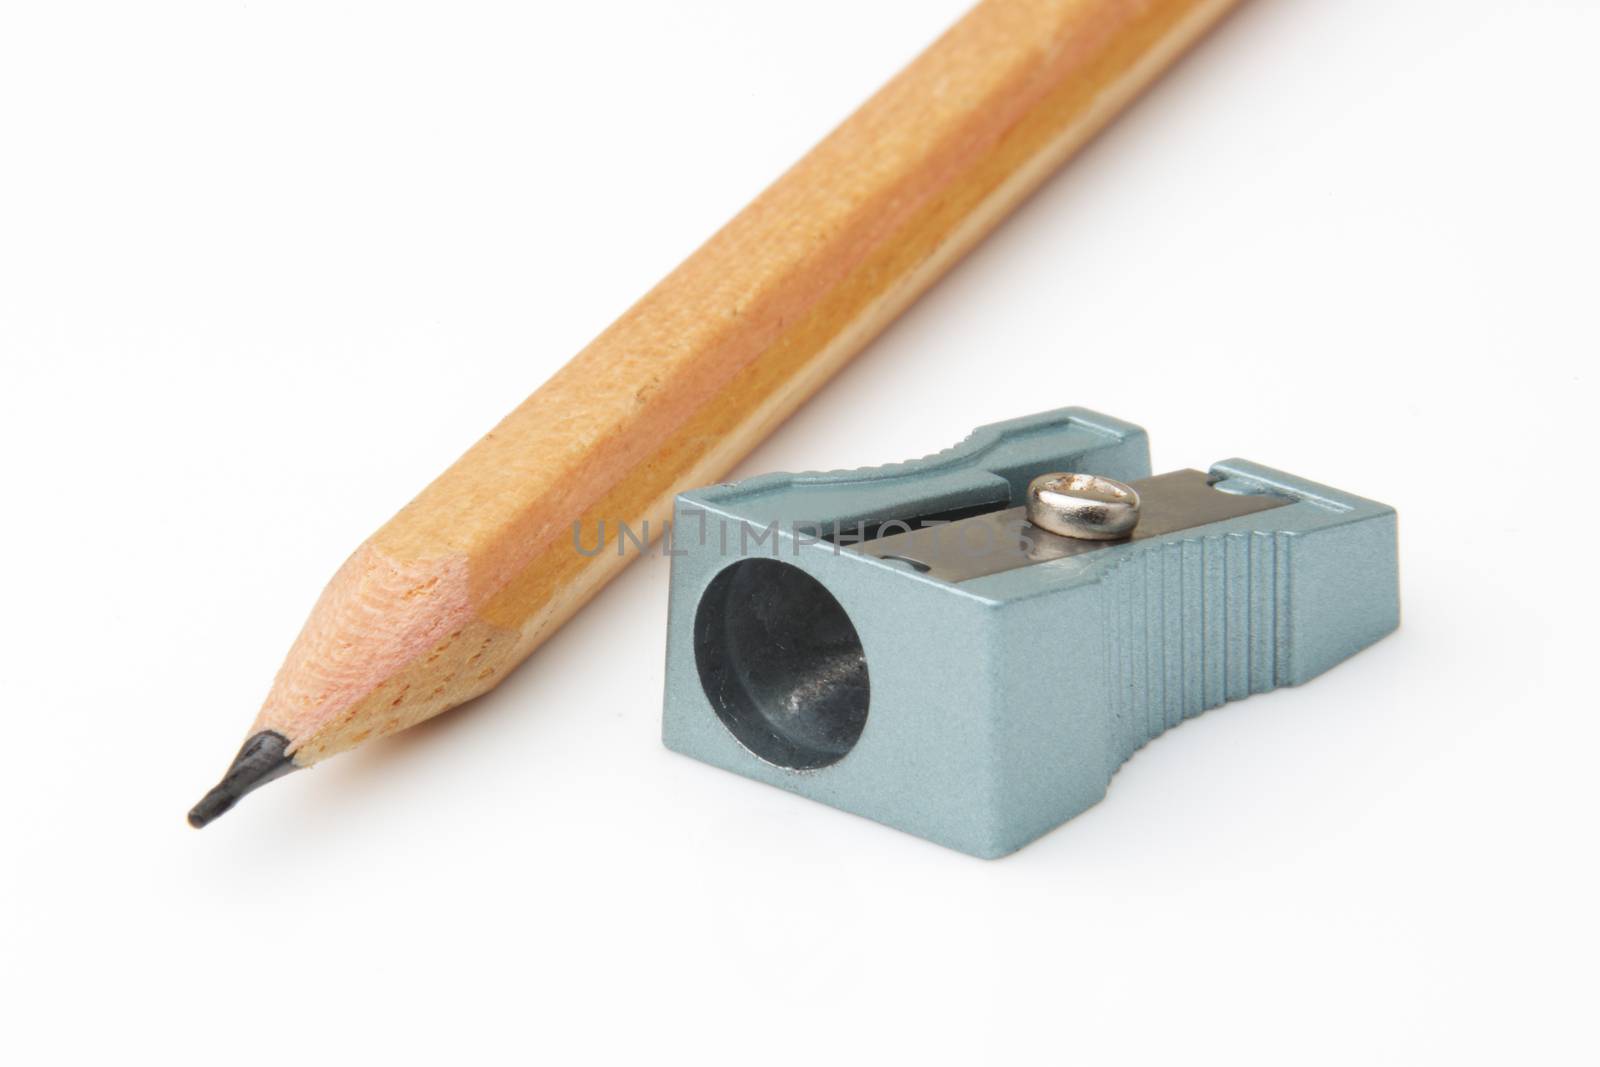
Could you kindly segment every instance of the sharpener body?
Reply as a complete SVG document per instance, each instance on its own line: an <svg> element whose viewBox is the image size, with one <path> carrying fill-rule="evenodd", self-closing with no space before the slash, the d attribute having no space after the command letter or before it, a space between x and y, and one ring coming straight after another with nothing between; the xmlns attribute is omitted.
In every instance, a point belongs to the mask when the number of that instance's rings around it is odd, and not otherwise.
<svg viewBox="0 0 1600 1067"><path fill-rule="evenodd" d="M1395 629L1399 621L1395 512L1382 505L1238 459L1214 464L1199 491L1251 499L1216 504L1264 509L1080 551L1065 543L1064 554L967 545L918 555L917 535L974 534L1021 501L1030 479L1047 471L1082 471L1131 483L1150 475L1146 434L1136 426L1081 409L1067 409L984 427L954 448L920 460L859 471L768 475L681 494L675 507L663 737L673 750L981 857L1008 854L1099 801L1116 769L1153 736L1225 701L1308 680Z"/></svg>

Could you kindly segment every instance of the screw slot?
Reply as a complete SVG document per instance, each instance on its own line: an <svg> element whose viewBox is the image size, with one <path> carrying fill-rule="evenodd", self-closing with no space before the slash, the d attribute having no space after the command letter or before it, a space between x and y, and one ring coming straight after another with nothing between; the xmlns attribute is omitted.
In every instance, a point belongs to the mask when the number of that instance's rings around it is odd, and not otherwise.
<svg viewBox="0 0 1600 1067"><path fill-rule="evenodd" d="M1059 535L1087 540L1118 540L1132 532L1139 520L1140 500L1138 493L1129 486L1108 478L1080 473L1050 473L1034 478L1027 489L1026 510L1028 520L1040 528Z"/></svg>

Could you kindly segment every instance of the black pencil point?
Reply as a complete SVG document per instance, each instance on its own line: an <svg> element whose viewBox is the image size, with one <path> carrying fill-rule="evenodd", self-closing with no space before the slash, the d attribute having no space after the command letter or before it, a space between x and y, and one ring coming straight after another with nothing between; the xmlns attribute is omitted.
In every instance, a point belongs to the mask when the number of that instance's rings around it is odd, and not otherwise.
<svg viewBox="0 0 1600 1067"><path fill-rule="evenodd" d="M289 742L285 736L275 731L262 731L249 738L242 747L220 782L208 792L188 814L188 823L199 829L232 808L240 798L262 785L281 777L298 768L285 751Z"/></svg>

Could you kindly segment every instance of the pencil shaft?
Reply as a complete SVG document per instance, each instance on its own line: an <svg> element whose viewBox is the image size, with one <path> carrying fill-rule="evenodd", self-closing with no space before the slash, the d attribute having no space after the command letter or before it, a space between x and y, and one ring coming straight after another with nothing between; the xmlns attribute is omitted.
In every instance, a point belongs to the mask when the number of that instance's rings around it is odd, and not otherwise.
<svg viewBox="0 0 1600 1067"><path fill-rule="evenodd" d="M573 547L573 526L660 530L676 491L718 478L808 397L1233 4L1234 0L992 0L982 3L618 320L356 551L323 593L251 729L288 737L290 757L302 767L370 738L409 726L491 688L632 558L609 550L586 556Z"/></svg>

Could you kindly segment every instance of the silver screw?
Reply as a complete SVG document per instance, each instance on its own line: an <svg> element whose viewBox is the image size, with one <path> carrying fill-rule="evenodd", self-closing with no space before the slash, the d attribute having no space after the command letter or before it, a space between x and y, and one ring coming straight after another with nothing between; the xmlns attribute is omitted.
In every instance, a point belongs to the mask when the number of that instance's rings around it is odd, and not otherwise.
<svg viewBox="0 0 1600 1067"><path fill-rule="evenodd" d="M1045 530L1064 536L1089 540L1115 540L1128 536L1138 523L1140 504L1138 493L1129 486L1111 479L1092 475L1072 473L1048 473L1033 479L1027 490L1026 512L1029 522Z"/></svg>

